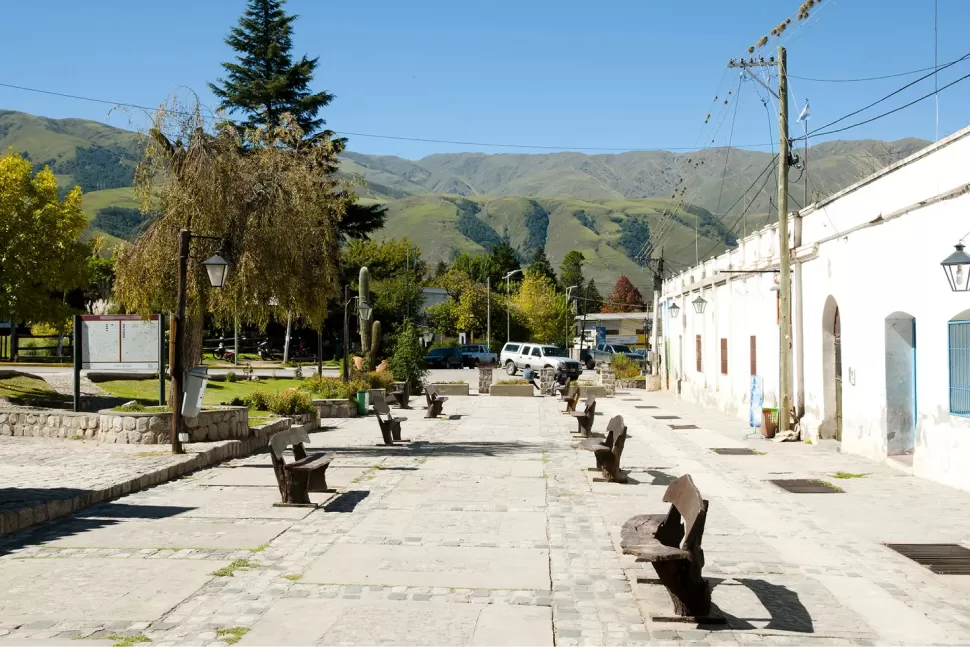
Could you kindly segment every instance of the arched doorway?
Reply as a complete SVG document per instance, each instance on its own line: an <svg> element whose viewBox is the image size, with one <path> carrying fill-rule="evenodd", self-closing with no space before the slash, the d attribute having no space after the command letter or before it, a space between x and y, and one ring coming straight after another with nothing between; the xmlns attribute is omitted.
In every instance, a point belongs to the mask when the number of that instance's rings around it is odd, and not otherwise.
<svg viewBox="0 0 970 647"><path fill-rule="evenodd" d="M834 298L829 295L823 309L823 343L822 354L824 410L823 420L819 430L820 438L842 441L842 368L841 323L839 308Z"/></svg>
<svg viewBox="0 0 970 647"><path fill-rule="evenodd" d="M911 455L914 451L916 436L916 336L915 317L903 312L894 312L885 319L885 336L886 428L887 456Z"/></svg>

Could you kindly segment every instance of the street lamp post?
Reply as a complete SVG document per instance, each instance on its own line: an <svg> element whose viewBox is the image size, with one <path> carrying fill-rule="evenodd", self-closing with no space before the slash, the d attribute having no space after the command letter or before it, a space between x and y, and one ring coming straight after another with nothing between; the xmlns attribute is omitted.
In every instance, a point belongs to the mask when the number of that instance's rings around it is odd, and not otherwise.
<svg viewBox="0 0 970 647"><path fill-rule="evenodd" d="M370 319L372 312L371 306L365 301L361 300L359 296L350 297L350 286L345 284L344 296L345 304L344 308L343 345L343 360L342 379L345 384L349 381L349 350L350 336L349 307L351 303L357 302L357 310L361 325Z"/></svg>
<svg viewBox="0 0 970 647"><path fill-rule="evenodd" d="M491 352L491 343L490 339L491 331L491 320L490 297L490 276L486 278L487 288L487 344L489 352Z"/></svg>
<svg viewBox="0 0 970 647"><path fill-rule="evenodd" d="M184 394L184 374L185 370L183 356L185 341L185 318L188 265L191 239L224 240L219 237L206 236L193 234L188 229L181 229L179 237L177 292L177 303L173 323L174 333L172 337L171 385L170 402L172 413L171 445L173 454L184 453L181 436L184 432L184 419L182 413ZM206 269L210 285L214 288L223 288L228 270L228 264L218 253L201 263Z"/></svg>
<svg viewBox="0 0 970 647"><path fill-rule="evenodd" d="M506 305L507 315L507 329L506 342L510 341L510 312L511 308L509 307L510 295L510 279L513 275L522 273L521 269L513 270L509 272L503 277L507 283L507 301Z"/></svg>
<svg viewBox="0 0 970 647"><path fill-rule="evenodd" d="M570 307L571 294L573 290L578 288L578 286L575 285L567 287L566 292L566 299L567 313L570 313ZM569 350L569 328L570 324L567 320L566 332L565 337L565 348L568 356Z"/></svg>

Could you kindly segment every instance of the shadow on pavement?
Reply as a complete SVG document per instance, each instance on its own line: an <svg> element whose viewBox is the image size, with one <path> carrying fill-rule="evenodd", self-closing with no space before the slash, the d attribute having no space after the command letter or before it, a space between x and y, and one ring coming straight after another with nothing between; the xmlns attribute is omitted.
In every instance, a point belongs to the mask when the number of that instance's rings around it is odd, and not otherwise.
<svg viewBox="0 0 970 647"><path fill-rule="evenodd" d="M510 457L516 454L537 454L543 452L544 446L539 444L520 442L454 442L414 441L406 445L343 446L329 445L324 449L338 453L337 461L341 454L349 456L453 456L484 457Z"/></svg>
<svg viewBox="0 0 970 647"><path fill-rule="evenodd" d="M162 519L175 516L196 509L191 507L177 506L136 505L117 503L108 503L96 507L87 509L72 515L46 523L0 538L0 556L25 547L50 542L94 529L120 524L126 519Z"/></svg>
<svg viewBox="0 0 970 647"><path fill-rule="evenodd" d="M331 500L323 507L324 511L328 512L351 513L356 507L356 506L369 496L370 491L362 490L350 490L339 495Z"/></svg>
<svg viewBox="0 0 970 647"><path fill-rule="evenodd" d="M767 610L770 618L739 618L720 608L727 620L727 625L707 625L704 629L717 630L757 629L750 621L768 622L762 629L803 633L814 633L814 626L810 613L801 602L797 593L784 586L757 579L736 579L737 584L723 584L727 580L716 578L707 578L712 589L719 585L724 586L744 586L754 593L763 607Z"/></svg>

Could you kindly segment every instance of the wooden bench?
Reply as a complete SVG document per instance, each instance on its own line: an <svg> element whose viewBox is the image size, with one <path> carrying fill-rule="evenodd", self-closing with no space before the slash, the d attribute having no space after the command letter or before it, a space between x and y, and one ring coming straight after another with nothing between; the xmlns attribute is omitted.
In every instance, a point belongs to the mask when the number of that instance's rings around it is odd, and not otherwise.
<svg viewBox="0 0 970 647"><path fill-rule="evenodd" d="M723 621L723 618L711 618L711 589L702 575L704 555L701 545L709 502L702 498L690 475L686 474L673 481L666 490L662 501L672 503L668 515L639 515L631 518L623 526L621 532L621 547L624 554L637 556L637 562L648 562L652 564L661 583L666 587L673 602L676 619L688 621Z"/></svg>
<svg viewBox="0 0 970 647"><path fill-rule="evenodd" d="M568 383L560 385L558 384L554 387L558 392L563 402L568 402L573 395L579 391L578 386L574 384L570 384Z"/></svg>
<svg viewBox="0 0 970 647"><path fill-rule="evenodd" d="M566 409L564 413L569 414L573 413L575 410L580 398L580 393L578 387L572 387L576 389L568 397L564 397L566 404Z"/></svg>
<svg viewBox="0 0 970 647"><path fill-rule="evenodd" d="M589 437L591 433L595 414L596 401L595 396L588 396L585 403L583 412L579 412L575 411L571 412L572 417L576 418L578 423L578 428L576 433Z"/></svg>
<svg viewBox="0 0 970 647"><path fill-rule="evenodd" d="M593 452L596 460L596 468L601 470L605 480L612 482L625 482L626 478L620 470L620 461L625 443L627 430L622 417L618 415L612 418L608 425L606 438L588 438L579 443L579 448Z"/></svg>
<svg viewBox="0 0 970 647"><path fill-rule="evenodd" d="M272 462L284 505L312 505L307 492L327 492L326 470L335 456L335 453L308 455L304 446L310 442L305 426L296 426L273 435L270 441ZM295 462L287 463L284 459L284 451L292 445Z"/></svg>
<svg viewBox="0 0 970 647"><path fill-rule="evenodd" d="M400 390L391 391L390 395L395 398L395 399L400 409L408 409L409 405L410 391L409 382L404 382Z"/></svg>
<svg viewBox="0 0 970 647"><path fill-rule="evenodd" d="M401 441L401 423L407 419L403 417L394 417L386 401L383 396L376 394L373 398L373 407L378 421L382 436L385 445L392 445L394 441Z"/></svg>
<svg viewBox="0 0 970 647"><path fill-rule="evenodd" d="M427 418L435 418L442 414L443 409L443 405L448 399L447 397L443 397L438 395L433 385L427 384L429 385L425 385L425 392L427 403L427 412L425 416Z"/></svg>

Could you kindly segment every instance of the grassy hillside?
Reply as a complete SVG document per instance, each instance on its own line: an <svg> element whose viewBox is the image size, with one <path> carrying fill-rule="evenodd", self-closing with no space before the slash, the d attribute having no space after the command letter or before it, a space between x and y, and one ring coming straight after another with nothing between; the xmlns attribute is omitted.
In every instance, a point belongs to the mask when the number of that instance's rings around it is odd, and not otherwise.
<svg viewBox="0 0 970 647"><path fill-rule="evenodd" d="M619 274L627 274L641 289L649 287L650 279L635 258L642 248L653 244L653 233L670 226L663 245L674 262L692 263L695 225L699 231L701 249L723 250L733 239L727 230L718 226L710 213L700 209L689 211L675 210L664 217L664 210L674 204L669 200L620 200L593 202L569 198L470 197L425 194L387 202L388 221L378 238L398 238L406 236L421 247L423 257L433 265L440 260L448 262L459 252L484 253L497 241L507 240L526 263L536 248L542 246L556 268L570 250L581 250L587 259L587 274L603 286L611 286ZM690 249L672 253L684 247Z"/></svg>

